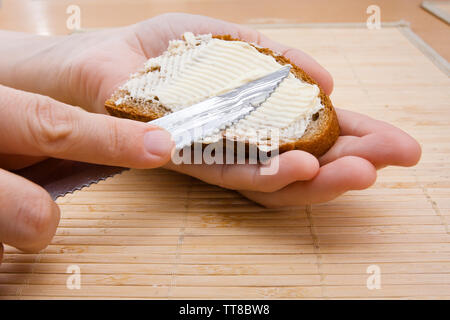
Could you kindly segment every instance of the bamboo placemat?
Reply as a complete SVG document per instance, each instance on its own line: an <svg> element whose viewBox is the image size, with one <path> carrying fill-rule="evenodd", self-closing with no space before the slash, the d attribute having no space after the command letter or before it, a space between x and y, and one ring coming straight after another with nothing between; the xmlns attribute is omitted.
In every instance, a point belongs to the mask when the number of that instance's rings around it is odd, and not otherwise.
<svg viewBox="0 0 450 320"><path fill-rule="evenodd" d="M211 186L189 177L163 170L133 170L59 199L62 215L60 226L51 245L39 254L24 254L7 246L3 264L0 268L0 297L12 298L255 298L450 298L450 177L449 78L403 34L404 27L385 27L379 30L339 27L301 28L294 26L282 28L263 28L262 32L283 43L303 49L319 60L334 76L336 88L331 98L336 106L361 112L392 123L407 131L419 140L423 148L423 158L418 166L411 168L390 167L380 171L377 183L368 190L348 193L329 203L285 210L268 210L252 203L234 192ZM68 266L77 265L81 271L81 290L69 290L66 285ZM381 289L369 290L366 284L368 277L367 268L374 265L380 269Z"/></svg>

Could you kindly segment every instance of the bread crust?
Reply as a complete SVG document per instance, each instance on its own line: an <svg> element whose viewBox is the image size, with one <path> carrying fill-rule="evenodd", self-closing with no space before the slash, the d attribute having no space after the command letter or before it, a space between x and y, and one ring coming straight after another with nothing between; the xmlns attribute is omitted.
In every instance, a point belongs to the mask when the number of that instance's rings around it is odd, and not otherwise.
<svg viewBox="0 0 450 320"><path fill-rule="evenodd" d="M317 85L320 90L319 96L324 108L318 112L318 117L313 118L302 137L294 142L285 142L279 145L279 154L291 150L302 150L310 153L317 157L319 157L328 151L336 141L340 134L340 130L337 116L330 99L324 92L320 85L315 81L302 69L294 64L287 58L281 55L275 54L271 49L259 47L249 43L261 53L272 56L280 65L292 64L291 72L298 78L308 83ZM146 107L145 109L130 105L125 104L115 105L115 101L119 98L122 93L118 90L105 103L105 107L109 114L113 116L147 122L161 117L170 112L159 105L146 102ZM213 38L229 41L244 41L239 39L233 38L229 35L215 35ZM135 101L136 106L144 102Z"/></svg>

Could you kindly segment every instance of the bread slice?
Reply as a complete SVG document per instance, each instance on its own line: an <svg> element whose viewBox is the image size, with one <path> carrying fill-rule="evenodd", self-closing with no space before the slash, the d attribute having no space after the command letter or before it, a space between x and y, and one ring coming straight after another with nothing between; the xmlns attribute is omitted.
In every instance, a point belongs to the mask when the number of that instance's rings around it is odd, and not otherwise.
<svg viewBox="0 0 450 320"><path fill-rule="evenodd" d="M277 145L279 153L294 149L306 151L318 157L322 155L334 144L338 137L340 132L337 116L330 100L317 83L299 67L293 64L290 60L283 56L275 53L269 49L260 47L252 43L248 44L255 49L261 54L272 57L279 65L292 64L291 74L304 83L317 86L321 107L316 113L310 114L308 119L303 119L307 124L306 129L299 134L291 136L282 137ZM140 97L130 97L130 92L126 88L122 87L113 93L110 99L105 102L106 109L110 114L114 116L148 122L163 116L171 112L173 108L168 107L159 101L158 95L144 98ZM220 138L244 143L248 146L249 143L255 143L243 134L229 133L233 130L226 130L220 133ZM132 76L130 79L151 73L159 73L161 67L150 63L145 66L142 70ZM210 38L226 41L235 41L244 42L227 35L213 36ZM194 41L195 47L199 45L198 39ZM259 146L260 141L255 142ZM202 142L206 144L208 140Z"/></svg>

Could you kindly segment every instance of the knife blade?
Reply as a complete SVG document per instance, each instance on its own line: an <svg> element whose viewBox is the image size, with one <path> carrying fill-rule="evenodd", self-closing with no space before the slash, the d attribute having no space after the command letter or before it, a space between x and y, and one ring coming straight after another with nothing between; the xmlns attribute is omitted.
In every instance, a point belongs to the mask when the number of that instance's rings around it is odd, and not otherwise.
<svg viewBox="0 0 450 320"><path fill-rule="evenodd" d="M186 108L169 114L165 116L147 123L161 127L171 133L176 145L176 149L181 149L186 146L190 146L194 142L212 135L232 125L249 114L256 109L275 91L278 86L288 75L292 66L288 64L276 71L234 89L224 94L210 98Z"/></svg>
<svg viewBox="0 0 450 320"><path fill-rule="evenodd" d="M80 190L91 185L128 170L128 168L113 166L109 166L75 161L60 159L50 158L33 165L13 172L43 187L50 195L53 200L75 191Z"/></svg>

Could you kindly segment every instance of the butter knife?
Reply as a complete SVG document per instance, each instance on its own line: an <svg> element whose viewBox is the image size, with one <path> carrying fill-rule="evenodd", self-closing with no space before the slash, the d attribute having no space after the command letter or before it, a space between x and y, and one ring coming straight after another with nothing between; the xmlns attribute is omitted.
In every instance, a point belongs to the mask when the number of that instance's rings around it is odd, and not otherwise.
<svg viewBox="0 0 450 320"><path fill-rule="evenodd" d="M178 150L197 141L212 135L232 125L246 116L261 105L276 89L281 82L288 76L291 66L287 64L275 72L245 84L224 94L208 99L194 105L149 122L150 124L160 126L171 133ZM76 191L122 172L128 168L109 166L57 159L48 159L32 166L14 172L40 185L47 190L54 199Z"/></svg>

